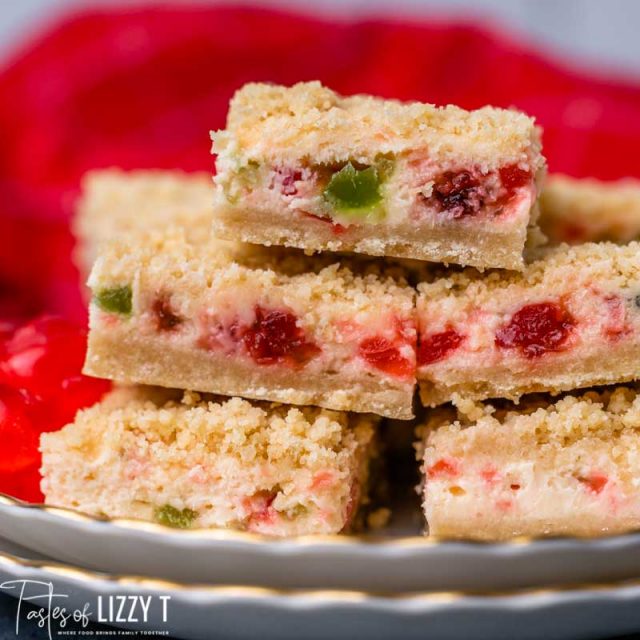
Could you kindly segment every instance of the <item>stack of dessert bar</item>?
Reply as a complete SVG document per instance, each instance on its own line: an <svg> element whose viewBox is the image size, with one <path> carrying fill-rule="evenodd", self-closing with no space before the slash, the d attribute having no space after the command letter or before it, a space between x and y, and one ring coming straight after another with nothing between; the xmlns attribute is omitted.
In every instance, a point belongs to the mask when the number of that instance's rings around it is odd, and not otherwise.
<svg viewBox="0 0 640 640"><path fill-rule="evenodd" d="M92 296L86 373L118 382L117 390L60 432L43 435L43 489L48 502L109 516L134 516L176 526L228 527L276 535L341 532L352 529L369 500L380 450L376 439L382 419L412 420L419 388L420 458L428 532L453 537L496 539L522 534L599 533L640 526L640 457L640 403L634 386L591 388L640 378L640 245L588 242L605 236L624 243L637 233L624 217L621 202L639 202L632 185L610 191L600 185L555 177L542 199L541 225L551 243L538 228L539 196L545 171L538 128L521 112L486 107L475 111L357 96L344 98L314 82L287 87L258 84L245 85L231 101L226 130L213 133L216 166L215 187L207 176L155 171L99 171L87 176L76 222L80 263L88 272Z"/></svg>

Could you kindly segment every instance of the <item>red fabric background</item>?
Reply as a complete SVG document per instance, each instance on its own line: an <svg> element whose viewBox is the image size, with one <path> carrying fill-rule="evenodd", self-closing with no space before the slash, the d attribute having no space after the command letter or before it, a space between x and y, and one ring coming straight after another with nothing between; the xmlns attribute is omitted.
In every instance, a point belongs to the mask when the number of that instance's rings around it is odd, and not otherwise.
<svg viewBox="0 0 640 640"><path fill-rule="evenodd" d="M75 271L68 257L72 243L68 230L68 218L81 174L89 168L104 166L211 169L207 130L223 126L227 103L234 90L249 79L287 83L316 78L343 93L369 92L383 96L475 107L487 104L518 107L536 116L543 128L545 149L551 170L609 178L640 174L640 86L590 77L567 69L520 45L515 38L484 31L473 26L379 20L338 23L267 10L225 7L193 8L180 7L84 13L69 19L36 40L0 72L0 243L0 315L28 315L45 309L81 319L84 314Z"/></svg>

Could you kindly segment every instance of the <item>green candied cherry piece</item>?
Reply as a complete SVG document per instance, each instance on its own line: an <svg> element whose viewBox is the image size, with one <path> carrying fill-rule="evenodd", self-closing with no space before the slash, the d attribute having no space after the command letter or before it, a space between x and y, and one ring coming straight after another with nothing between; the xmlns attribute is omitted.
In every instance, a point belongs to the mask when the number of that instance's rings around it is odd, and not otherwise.
<svg viewBox="0 0 640 640"><path fill-rule="evenodd" d="M187 529L191 527L199 513L187 508L180 510L168 504L155 509L154 517L157 522L163 525L175 528Z"/></svg>
<svg viewBox="0 0 640 640"><path fill-rule="evenodd" d="M97 305L103 310L108 312L129 315L132 310L132 288L128 285L101 289L95 294L94 299Z"/></svg>
<svg viewBox="0 0 640 640"><path fill-rule="evenodd" d="M381 180L377 168L373 167L358 170L349 162L340 170L333 174L324 192L325 197L337 211L346 212L357 210L371 209L383 199L380 190Z"/></svg>

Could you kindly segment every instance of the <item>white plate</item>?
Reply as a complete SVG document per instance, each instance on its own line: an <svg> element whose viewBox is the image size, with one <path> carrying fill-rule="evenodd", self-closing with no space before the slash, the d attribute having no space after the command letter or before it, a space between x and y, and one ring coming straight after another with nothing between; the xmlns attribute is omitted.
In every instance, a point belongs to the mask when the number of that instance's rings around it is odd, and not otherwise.
<svg viewBox="0 0 640 640"><path fill-rule="evenodd" d="M43 560L25 560L15 555L16 550L0 540L0 584L29 580L52 584L54 593L66 597L55 601L70 613L88 607L94 621L98 610L98 597L102 598L103 620L108 611L109 596L151 596L148 622L142 622L139 608L133 613L140 621L120 623L114 626L168 633L188 640L253 639L305 640L330 637L334 640L361 638L373 640L386 638L460 640L505 640L522 639L571 640L605 637L640 630L640 582L551 590L531 591L508 595L465 595L461 593L435 593L387 596L353 591L291 591L229 586L195 586L138 578L98 574ZM42 592L45 586L28 584L24 593L31 595ZM167 598L165 623L161 596ZM130 614L128 604L123 615Z"/></svg>
<svg viewBox="0 0 640 640"><path fill-rule="evenodd" d="M591 540L567 539L542 540L516 539L508 543L488 544L443 541L418 536L375 538L340 536L314 536L282 540L224 530L174 530L151 523L127 520L101 520L66 509L26 505L0 494L0 536L63 562L102 571L153 577L190 583L235 584L281 588L351 589L389 592L506 589L574 583L618 581L640 577L640 533Z"/></svg>

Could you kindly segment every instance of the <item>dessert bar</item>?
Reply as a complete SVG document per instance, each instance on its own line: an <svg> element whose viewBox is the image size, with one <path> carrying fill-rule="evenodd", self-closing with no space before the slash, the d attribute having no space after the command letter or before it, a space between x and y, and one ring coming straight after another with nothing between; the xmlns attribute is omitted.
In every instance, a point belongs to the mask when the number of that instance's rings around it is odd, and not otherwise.
<svg viewBox="0 0 640 640"><path fill-rule="evenodd" d="M542 230L552 243L562 243L577 244L587 242L610 241L618 243L626 243L640 238L640 181L629 178L610 182L606 182L594 179L579 179L553 174L547 178L540 197L540 217L539 222Z"/></svg>
<svg viewBox="0 0 640 640"><path fill-rule="evenodd" d="M423 444L418 446L423 465L424 491L424 510L431 534L452 538L499 540L521 535L537 536L566 535L590 536L617 533L640 528L640 497L637 490L640 473L640 396L636 389L620 387L567 396L550 404L548 398L529 399L516 406L475 406L467 401L459 414L447 409L434 410L423 434Z"/></svg>
<svg viewBox="0 0 640 640"><path fill-rule="evenodd" d="M370 460L375 456L375 418L316 409L252 403L238 398L219 401L190 392L183 393L154 389L118 389L99 404L78 413L75 422L58 431L41 436L43 488L47 504L69 507L100 516L137 518L177 527L214 527L238 529L279 536L341 532L350 529L360 505L366 503Z"/></svg>
<svg viewBox="0 0 640 640"><path fill-rule="evenodd" d="M225 130L211 133L217 166L214 233L218 237L268 245L282 245L310 250L345 251L475 266L523 269L522 253L529 230L535 224L537 190L544 173L538 132L532 119L517 111L487 107L469 112L454 106L438 107L427 104L398 102L361 95L343 97L314 81L289 87L263 84L247 84L232 98Z"/></svg>
<svg viewBox="0 0 640 640"><path fill-rule="evenodd" d="M640 244L634 243L622 246L609 243L558 247L537 252L523 273L493 271L483 274L467 269L419 284L417 306L419 341L417 361L421 396L425 405L432 406L449 401L457 393L467 398L484 399L493 397L514 399L523 394L536 391L556 392L589 386L627 381L640 377Z"/></svg>
<svg viewBox="0 0 640 640"><path fill-rule="evenodd" d="M90 332L85 372L96 377L303 405L317 405L332 409L374 413L385 416L406 419L411 418L415 376L415 332L414 291L403 282L398 266L388 266L389 274L373 261L336 261L332 256L307 257L299 251L213 241L202 243L189 242L181 230L176 229L105 245L88 281L94 297L90 306Z"/></svg>
<svg viewBox="0 0 640 640"><path fill-rule="evenodd" d="M91 170L83 178L81 195L77 203L73 225L73 229L77 242L75 259L82 273L88 275L98 252L101 243L122 235L143 233L169 225L182 226L192 241L205 241L210 237L214 189L211 176L205 173L189 173L165 170L145 170L125 171L118 169Z"/></svg>

